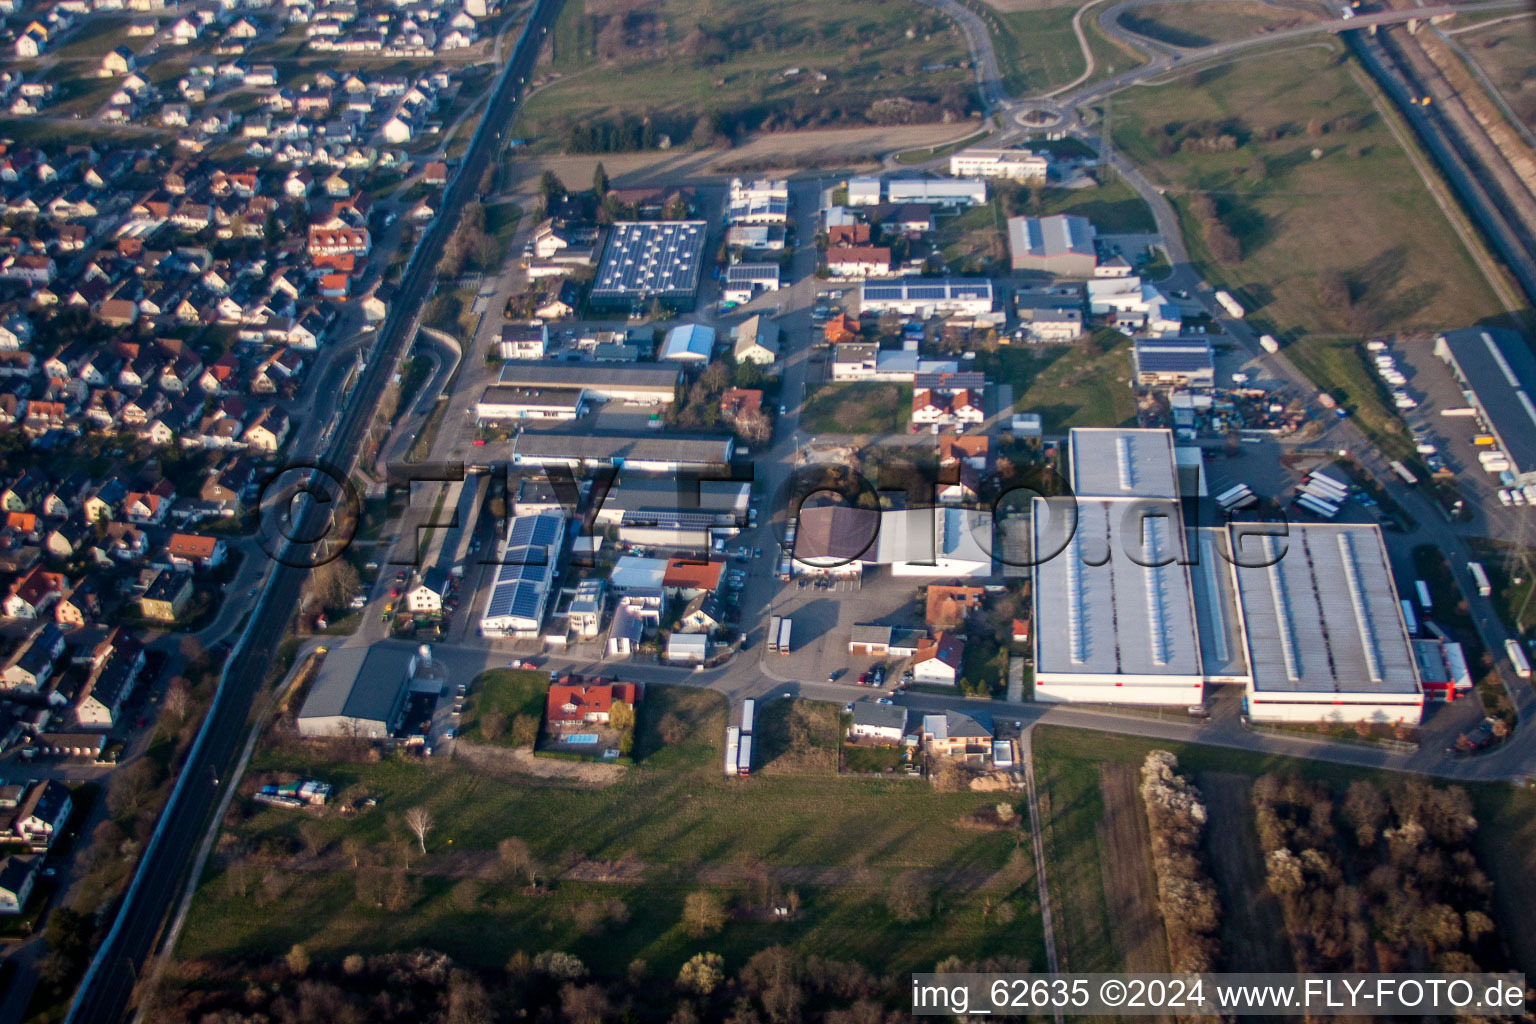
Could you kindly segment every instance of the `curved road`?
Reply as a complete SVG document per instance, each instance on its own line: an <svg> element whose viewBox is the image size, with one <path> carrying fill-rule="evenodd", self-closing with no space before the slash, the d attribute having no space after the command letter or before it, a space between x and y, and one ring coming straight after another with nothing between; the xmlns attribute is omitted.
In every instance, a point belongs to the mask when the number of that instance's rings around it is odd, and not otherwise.
<svg viewBox="0 0 1536 1024"><path fill-rule="evenodd" d="M253 704L261 690L307 570L298 566L275 564L258 598L249 625L226 662L224 677L160 820L113 921L82 982L68 1016L69 1024L116 1024L132 999L140 967L155 947L165 918L178 894L204 828L231 778L231 770L248 727ZM414 321L431 290L435 265L465 203L476 196L481 173L491 165L544 36L553 25L562 0L537 0L462 163L445 193L441 214L424 234L400 285L399 297L379 333L373 354L321 457L350 471L372 414L414 329ZM326 504L314 500L304 506L294 536L322 536L329 523Z"/></svg>

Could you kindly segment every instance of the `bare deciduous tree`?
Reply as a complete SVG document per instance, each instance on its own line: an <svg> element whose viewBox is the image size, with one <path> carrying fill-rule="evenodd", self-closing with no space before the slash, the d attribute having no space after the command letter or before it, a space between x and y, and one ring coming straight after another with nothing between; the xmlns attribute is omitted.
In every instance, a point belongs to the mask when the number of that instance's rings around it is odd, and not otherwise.
<svg viewBox="0 0 1536 1024"><path fill-rule="evenodd" d="M429 808L419 805L407 810L402 818L406 826L417 839L423 853L425 853L425 837L435 825L434 820Z"/></svg>

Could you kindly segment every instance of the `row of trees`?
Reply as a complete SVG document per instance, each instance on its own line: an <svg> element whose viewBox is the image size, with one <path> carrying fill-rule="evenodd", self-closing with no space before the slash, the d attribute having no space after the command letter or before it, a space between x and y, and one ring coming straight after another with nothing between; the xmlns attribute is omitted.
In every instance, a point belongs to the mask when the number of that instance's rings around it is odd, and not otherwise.
<svg viewBox="0 0 1536 1024"><path fill-rule="evenodd" d="M484 206L478 202L465 203L458 225L447 243L437 268L440 277L457 277L467 269L489 271L498 266L503 254L501 246L494 237L486 232L486 215Z"/></svg>
<svg viewBox="0 0 1536 1024"><path fill-rule="evenodd" d="M1199 193L1190 198L1191 211L1200 225L1205 243L1213 258L1224 265L1231 265L1241 261L1242 249L1239 241L1223 221L1215 202L1208 194Z"/></svg>
<svg viewBox="0 0 1536 1024"><path fill-rule="evenodd" d="M618 976L597 975L578 957L562 950L514 954L502 972L464 970L443 954L427 950L366 956L351 953L338 962L320 961L303 946L293 946L284 957L253 967L192 962L179 965L177 984L164 986L148 998L147 1017L170 1024L396 1024L493 1024L529 1020L547 1024L596 1024L613 1021L677 1024L722 1021L731 1024L896 1024L907 1017L898 1009L909 984L904 976L878 977L858 964L805 955L780 945L760 950L733 972L719 952L695 953L675 974L656 972L644 960L635 960ZM970 963L951 958L935 966L941 972L1028 971L1028 963L1003 958Z"/></svg>
<svg viewBox="0 0 1536 1024"><path fill-rule="evenodd" d="M1178 759L1167 751L1151 751L1143 764L1141 791L1148 819L1160 908L1168 938L1171 966L1175 972L1201 973L1217 969L1220 958L1219 932L1221 912L1219 898L1200 849L1208 818L1200 790L1178 772Z"/></svg>

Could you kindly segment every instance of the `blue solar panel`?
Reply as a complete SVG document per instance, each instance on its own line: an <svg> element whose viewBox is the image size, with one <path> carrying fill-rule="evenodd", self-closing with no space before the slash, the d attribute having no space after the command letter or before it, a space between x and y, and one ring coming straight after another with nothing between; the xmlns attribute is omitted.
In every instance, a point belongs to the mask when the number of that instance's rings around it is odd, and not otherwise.
<svg viewBox="0 0 1536 1024"><path fill-rule="evenodd" d="M900 286L873 286L865 285L864 290L865 297L876 299L899 299L904 295L904 289Z"/></svg>

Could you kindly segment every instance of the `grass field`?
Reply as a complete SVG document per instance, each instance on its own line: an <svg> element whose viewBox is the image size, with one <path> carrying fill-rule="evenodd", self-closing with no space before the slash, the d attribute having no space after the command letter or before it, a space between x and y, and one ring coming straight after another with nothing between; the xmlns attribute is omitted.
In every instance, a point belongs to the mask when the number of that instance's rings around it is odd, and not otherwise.
<svg viewBox="0 0 1536 1024"><path fill-rule="evenodd" d="M1044 91L1071 82L1084 71L1085 63L1071 24L1076 5L1050 5L1014 10L1001 10L981 0L963 0L986 24L992 38L1004 90L1014 96Z"/></svg>
<svg viewBox="0 0 1536 1024"><path fill-rule="evenodd" d="M541 671L501 669L484 673L476 679L467 696L459 732L466 739L478 742L512 743L508 726L518 715L531 716L536 723L542 719L544 698L549 682L548 674ZM483 725L488 715L499 715L501 728L494 737L486 737Z"/></svg>
<svg viewBox="0 0 1536 1024"><path fill-rule="evenodd" d="M1167 186L1183 224L1193 258L1210 281L1236 290L1261 327L1285 338L1304 334L1353 335L1470 323L1501 312L1500 306L1340 52L1329 44L1246 58L1240 63L1189 73L1166 85L1129 91L1113 105L1116 143L1156 181ZM1241 260L1221 266L1208 256L1189 202L1197 192L1210 195L1222 220L1242 245ZM1239 142L1234 152L1197 153L1179 144L1192 123L1218 124ZM1347 308L1327 308L1318 295L1321 276L1337 272L1348 285Z"/></svg>
<svg viewBox="0 0 1536 1024"><path fill-rule="evenodd" d="M997 381L1013 385L1014 411L1040 413L1045 434L1059 434L1074 426L1105 426L1126 424L1135 418L1135 396L1130 388L1129 339L1117 332L1104 330L1087 340L1068 345L1020 346L1003 349L978 360Z"/></svg>
<svg viewBox="0 0 1536 1024"><path fill-rule="evenodd" d="M873 435L905 432L910 417L912 394L912 385L874 382L826 383L808 387L800 418L801 430L819 434L860 434Z"/></svg>
<svg viewBox="0 0 1536 1024"><path fill-rule="evenodd" d="M718 951L734 962L773 942L794 944L805 952L859 960L880 973L927 967L945 956L1017 956L1040 964L1040 935L1032 889L1007 866L1018 835L963 827L973 810L997 803L997 794L941 794L911 781L839 779L828 771L766 772L747 780L724 780L719 767L727 709L718 694L690 688L651 686L640 712L636 766L606 788L572 788L530 776L495 777L459 764L388 758L374 763L324 763L304 749L265 749L253 760L253 772L296 771L334 782L339 795L319 817L237 804L219 849L252 852L243 866L231 870L228 853L206 873L177 953L186 958L280 954L299 941L319 957L427 945L474 966L500 968L514 950L567 949L598 970L619 973L636 956L665 972L702 949ZM729 900L746 899L747 879L764 875L799 892L803 909L790 921L770 921L760 914L734 914L721 935L692 941L679 926L681 900L699 886L718 888ZM410 906L391 914L357 898L348 842L393 866L412 847ZM508 835L524 839L553 887L538 896L496 879L493 848ZM882 890L896 873L916 869L934 884L934 911L922 921L896 925ZM572 924L571 905L597 897L619 897L630 907L628 921L591 934ZM436 823L422 854L392 820L418 804L430 808ZM630 864L624 877L643 886L559 877L578 863ZM821 741L837 714L807 704L799 726L791 716L772 728L793 736L802 726ZM982 899L1015 903L1016 919L1006 926L982 913ZM273 856L300 837L313 853ZM663 742L668 718L682 724L682 737ZM378 805L343 815L366 794Z"/></svg>
<svg viewBox="0 0 1536 1024"><path fill-rule="evenodd" d="M645 117L675 145L687 143L699 117L719 113L734 128L748 131L866 123L865 110L878 99L897 97L933 102L948 90L963 103L973 90L959 33L944 16L906 0L878 0L872 3L748 0L728 5L712 0L663 0L633 5L629 15L610 14L613 4L590 0L564 6L554 33L552 71L563 77L534 92L522 109L516 131L545 149L564 147L572 124L580 120ZM598 25L625 16L630 28L622 34Z"/></svg>
<svg viewBox="0 0 1536 1024"><path fill-rule="evenodd" d="M1340 795L1351 780L1365 777L1387 786L1401 775L1201 745L1162 742L1042 725L1033 731L1036 773L1049 796L1047 870L1059 947L1071 955L1062 961L1062 970L1123 970L1114 932L1119 923L1110 916L1101 883L1103 847L1098 835L1105 813L1099 778L1106 765L1139 766L1150 749L1167 749L1179 757L1181 768L1205 792L1212 815L1207 841L1225 915L1223 937L1227 970L1290 970L1289 948L1277 926L1278 912L1263 887L1262 862L1251 820L1251 779L1269 771L1286 771L1329 781ZM1493 903L1500 932L1509 938L1516 965L1527 973L1536 967L1536 937L1526 924L1536 907L1536 792L1499 783L1466 785L1479 823L1474 847L1499 896ZM1244 921L1264 931L1233 934Z"/></svg>
<svg viewBox="0 0 1536 1024"><path fill-rule="evenodd" d="M1274 7L1250 0L1210 0L1201 4L1173 3L1148 5L1122 15L1121 22L1132 31L1175 46L1200 47L1223 41L1242 39L1283 28L1315 22L1318 18L1312 13Z"/></svg>

